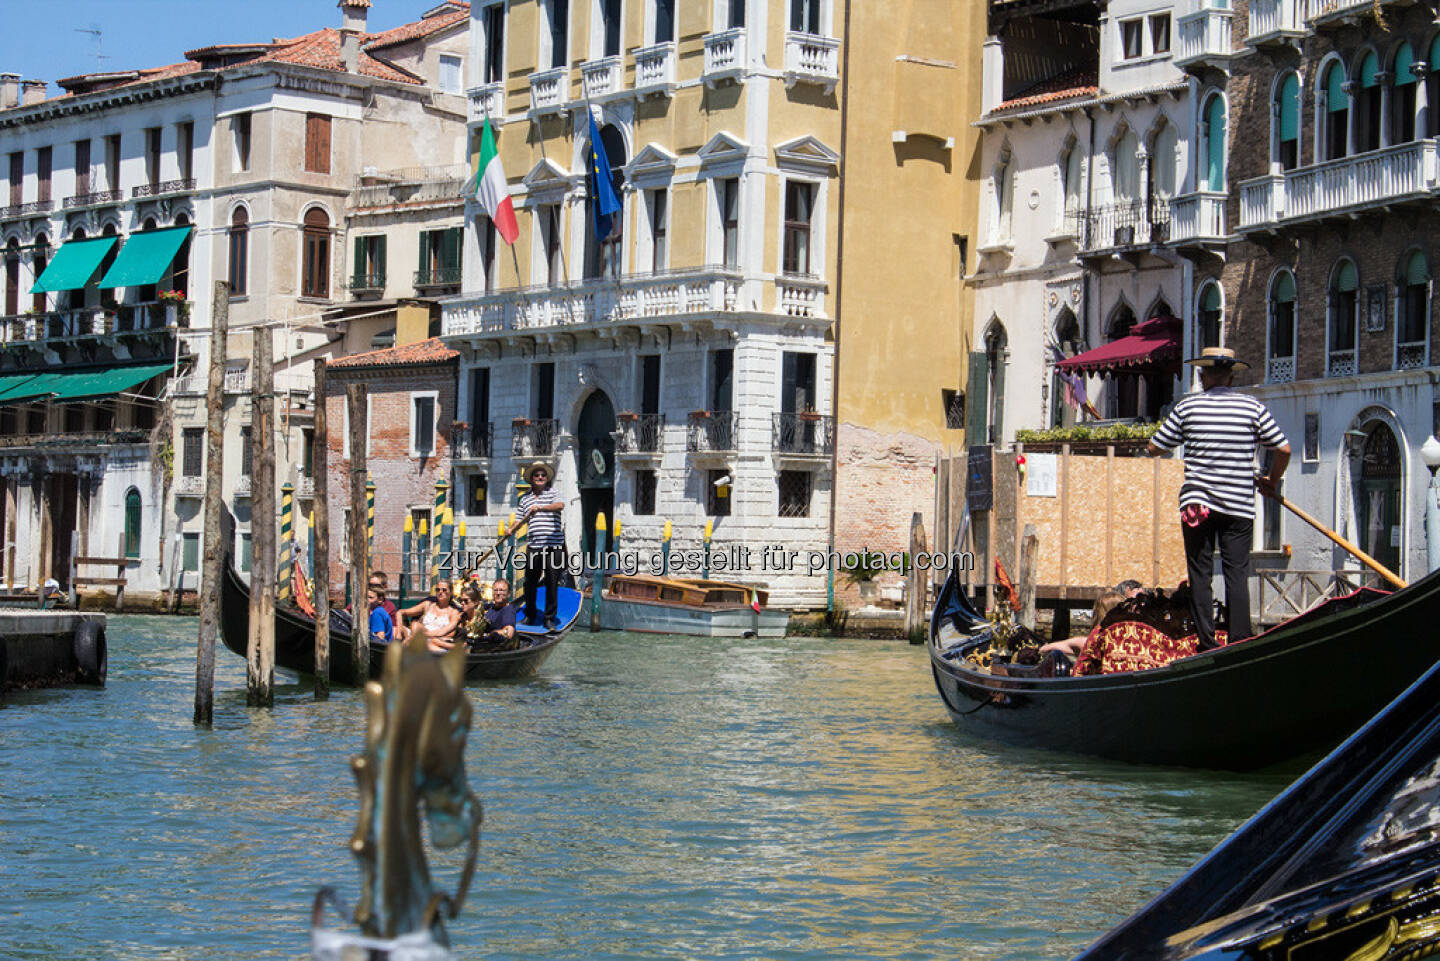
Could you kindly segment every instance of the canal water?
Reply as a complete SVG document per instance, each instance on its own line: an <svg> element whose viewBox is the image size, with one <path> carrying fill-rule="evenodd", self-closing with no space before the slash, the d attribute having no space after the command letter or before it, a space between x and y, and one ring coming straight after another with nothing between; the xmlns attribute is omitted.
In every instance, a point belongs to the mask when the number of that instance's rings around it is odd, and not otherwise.
<svg viewBox="0 0 1440 961"><path fill-rule="evenodd" d="M1068 957L1154 894L1279 790L1288 774L1240 776L1138 768L993 747L954 730L934 690L924 649L897 642L710 640L577 632L563 643L536 680L475 686L467 772L487 814L471 900L451 929L460 957L481 959L1050 959ZM214 731L192 728L195 620L118 616L110 625L109 687L13 693L0 706L0 959L252 959L305 957L309 903L319 884L335 884L353 904L359 875L346 846L358 809L347 759L360 749L363 710L356 692L340 689L324 704L282 671L272 712L245 708L243 661L219 650ZM459 861L448 855L431 863L443 885Z"/></svg>

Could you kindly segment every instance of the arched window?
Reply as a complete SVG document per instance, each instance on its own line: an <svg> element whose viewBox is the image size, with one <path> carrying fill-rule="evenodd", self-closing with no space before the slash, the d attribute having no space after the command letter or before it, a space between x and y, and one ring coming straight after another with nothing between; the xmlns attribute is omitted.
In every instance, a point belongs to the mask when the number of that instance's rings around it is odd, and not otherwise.
<svg viewBox="0 0 1440 961"><path fill-rule="evenodd" d="M248 269L248 211L243 207L236 207L232 213L231 222L228 232L228 274L229 292L231 296L242 296L248 293L247 281Z"/></svg>
<svg viewBox="0 0 1440 961"><path fill-rule="evenodd" d="M1117 204L1128 205L1139 199L1139 143L1134 131L1126 131L1115 146L1112 180L1114 197Z"/></svg>
<svg viewBox="0 0 1440 961"><path fill-rule="evenodd" d="M1392 429L1382 421L1375 421L1364 430L1367 436L1363 444L1358 482L1355 486L1360 545L1374 558L1393 570L1400 569L1401 536L1405 529L1403 503L1401 499L1402 468L1399 443Z"/></svg>
<svg viewBox="0 0 1440 961"><path fill-rule="evenodd" d="M1004 378L1009 339L1003 326L998 321L992 324L985 337L987 388L987 423L988 443L996 444L1003 440Z"/></svg>
<svg viewBox="0 0 1440 961"><path fill-rule="evenodd" d="M1397 285L1399 293L1397 306L1396 347L1396 367L1401 370L1425 367L1430 316L1430 269L1423 253L1416 249L1401 261Z"/></svg>
<svg viewBox="0 0 1440 961"><path fill-rule="evenodd" d="M1204 188L1211 191L1221 191L1225 189L1226 123L1226 109L1224 99L1217 94L1211 96L1206 103L1203 115L1204 167Z"/></svg>
<svg viewBox="0 0 1440 961"><path fill-rule="evenodd" d="M1175 317L1174 312L1169 303L1162 295L1155 300L1147 314L1147 320L1163 317Z"/></svg>
<svg viewBox="0 0 1440 961"><path fill-rule="evenodd" d="M1003 154L993 173L993 212L995 229L993 242L997 244L1009 243L1012 235L1014 180L1014 163L1007 149Z"/></svg>
<svg viewBox="0 0 1440 961"><path fill-rule="evenodd" d="M124 519L124 534L125 554L126 558L139 558L141 554L142 512L142 499L138 490L131 488L125 496Z"/></svg>
<svg viewBox="0 0 1440 961"><path fill-rule="evenodd" d="M1346 79L1344 67L1336 60L1326 70L1322 81L1323 97L1323 108L1321 112L1323 160L1343 158L1348 152L1348 129L1350 105L1349 95L1344 90Z"/></svg>
<svg viewBox="0 0 1440 961"><path fill-rule="evenodd" d="M1366 54L1361 61L1358 75L1359 89L1357 97L1355 122L1356 126L1355 142L1357 151L1364 152L1379 149L1381 143L1383 86L1381 82L1378 56L1372 51Z"/></svg>
<svg viewBox="0 0 1440 961"><path fill-rule="evenodd" d="M1359 318L1358 271L1353 262L1345 258L1332 271L1330 286L1327 361L1326 376L1347 376L1356 373L1356 348Z"/></svg>
<svg viewBox="0 0 1440 961"><path fill-rule="evenodd" d="M1064 202L1064 229L1078 236L1078 221L1081 214L1083 193L1082 153L1078 145L1072 145L1064 156L1061 172Z"/></svg>
<svg viewBox="0 0 1440 961"><path fill-rule="evenodd" d="M1082 336L1076 315L1067 307L1062 308L1054 324L1056 359L1072 357L1082 351ZM1051 421L1053 427L1068 427L1075 425L1076 411L1065 399L1066 383L1058 371L1052 372L1051 395Z"/></svg>
<svg viewBox="0 0 1440 961"><path fill-rule="evenodd" d="M1294 381L1295 370L1296 310L1296 286L1293 274L1287 270L1282 270L1272 280L1268 302L1269 325L1267 348L1267 380L1275 384Z"/></svg>
<svg viewBox="0 0 1440 961"><path fill-rule="evenodd" d="M1401 144L1414 141L1416 133L1416 122L1418 81L1413 71L1414 57L1413 49L1408 42L1403 42L1396 51L1391 73L1393 85L1390 107L1390 143Z"/></svg>
<svg viewBox="0 0 1440 961"><path fill-rule="evenodd" d="M306 211L303 220L302 284L302 296L320 299L329 299L330 222L327 214L321 208L315 207Z"/></svg>
<svg viewBox="0 0 1440 961"><path fill-rule="evenodd" d="M35 239L32 265L33 269L33 276L37 281L47 267L50 255L48 237L42 232ZM47 295L41 291L32 293L32 309L42 313L47 311Z"/></svg>
<svg viewBox="0 0 1440 961"><path fill-rule="evenodd" d="M1166 208L1176 192L1178 143L1178 135L1175 127L1167 122L1156 135L1147 159L1149 171L1149 187L1152 223L1161 221L1161 212Z"/></svg>
<svg viewBox="0 0 1440 961"><path fill-rule="evenodd" d="M1198 349L1202 350L1207 347L1217 347L1221 345L1222 333L1223 299L1219 284L1212 280L1203 285L1198 301L1196 336Z"/></svg>
<svg viewBox="0 0 1440 961"><path fill-rule="evenodd" d="M622 201L622 209L611 214L611 231L603 241L597 239L595 232L595 185L591 184L586 198L586 216L584 276L588 278L618 277L620 273L624 217L623 200L624 166L628 159L623 136L614 125L607 124L600 131L600 138L609 166L610 179L616 195ZM589 158L590 148L587 144L584 155Z"/></svg>
<svg viewBox="0 0 1440 961"><path fill-rule="evenodd" d="M1292 71L1285 75L1275 87L1274 122L1274 151L1271 162L1280 170L1291 170L1299 165L1299 143L1300 111L1298 75Z"/></svg>

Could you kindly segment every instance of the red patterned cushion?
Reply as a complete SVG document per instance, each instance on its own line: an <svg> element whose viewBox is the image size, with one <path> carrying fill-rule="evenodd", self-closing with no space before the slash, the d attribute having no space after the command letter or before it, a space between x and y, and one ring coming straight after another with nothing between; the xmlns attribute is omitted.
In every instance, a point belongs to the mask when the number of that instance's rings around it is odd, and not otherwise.
<svg viewBox="0 0 1440 961"><path fill-rule="evenodd" d="M1179 638L1174 638L1149 625L1134 621L1121 621L1092 631L1078 657L1074 671L1074 675L1085 675L1148 670L1165 666L1174 660L1196 654L1198 637L1192 634ZM1221 644L1225 644L1225 631L1216 631L1216 639Z"/></svg>

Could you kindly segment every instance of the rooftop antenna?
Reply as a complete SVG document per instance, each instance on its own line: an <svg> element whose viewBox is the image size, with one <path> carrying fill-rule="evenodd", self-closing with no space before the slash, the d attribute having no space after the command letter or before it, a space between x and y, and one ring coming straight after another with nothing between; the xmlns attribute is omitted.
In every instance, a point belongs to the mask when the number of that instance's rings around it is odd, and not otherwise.
<svg viewBox="0 0 1440 961"><path fill-rule="evenodd" d="M73 28L73 32L79 32L88 34L93 36L96 44L95 51L97 73L103 69L103 60L111 59L111 57L102 53L102 32L98 25L92 23L89 28Z"/></svg>

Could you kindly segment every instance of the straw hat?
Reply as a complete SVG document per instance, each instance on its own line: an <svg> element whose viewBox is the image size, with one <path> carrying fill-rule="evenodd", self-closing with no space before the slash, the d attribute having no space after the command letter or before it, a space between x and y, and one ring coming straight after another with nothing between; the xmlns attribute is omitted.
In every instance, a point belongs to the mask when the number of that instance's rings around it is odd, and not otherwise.
<svg viewBox="0 0 1440 961"><path fill-rule="evenodd" d="M544 470L547 474L547 478L553 479L554 473L548 464L542 461L536 461L526 467L523 475L526 481L533 483L533 474L538 470Z"/></svg>
<svg viewBox="0 0 1440 961"><path fill-rule="evenodd" d="M1236 358L1234 349L1223 347L1205 347L1200 357L1186 360L1185 363L1199 367L1210 367L1223 369L1244 370L1249 369L1249 364Z"/></svg>

